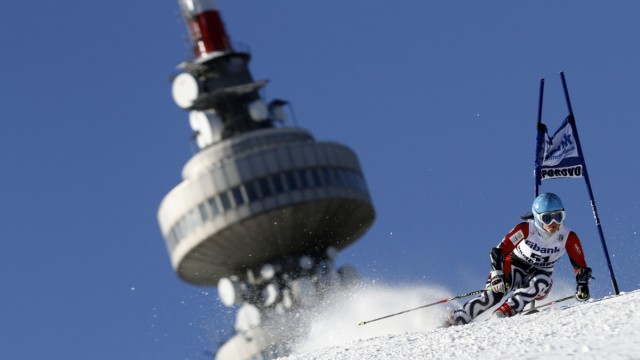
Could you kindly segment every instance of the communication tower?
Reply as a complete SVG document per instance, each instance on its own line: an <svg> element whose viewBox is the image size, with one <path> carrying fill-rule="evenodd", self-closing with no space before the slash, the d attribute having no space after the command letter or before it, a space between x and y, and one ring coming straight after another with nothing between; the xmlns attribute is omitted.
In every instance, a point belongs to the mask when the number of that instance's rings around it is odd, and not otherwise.
<svg viewBox="0 0 640 360"><path fill-rule="evenodd" d="M163 198L158 213L159 224L169 252L171 264L181 279L192 284L217 287L220 299L226 306L239 306L235 327L237 334L219 349L215 359L249 359L272 358L286 354L290 328L284 334L276 324L291 321L287 315L299 308L310 307L337 286L346 286L357 274L350 265L335 269L334 259L337 253L360 238L373 223L375 215L369 193L356 154L346 146L333 142L316 141L309 132L296 126L287 126L287 114L291 114L288 102L275 99L266 104L259 93L268 81L253 79L248 67L251 55L244 47L231 44L218 10L213 0L178 0L193 43L193 58L177 66L181 73L174 78L171 91L176 104L189 113L188 118L199 151L187 162L182 171L182 181Z"/></svg>

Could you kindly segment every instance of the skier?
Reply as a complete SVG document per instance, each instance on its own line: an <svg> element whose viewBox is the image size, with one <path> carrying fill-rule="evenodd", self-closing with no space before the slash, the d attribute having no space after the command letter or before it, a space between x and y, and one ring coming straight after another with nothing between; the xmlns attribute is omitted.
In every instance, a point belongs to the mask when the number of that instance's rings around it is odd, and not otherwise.
<svg viewBox="0 0 640 360"><path fill-rule="evenodd" d="M552 286L552 274L555 264L566 251L576 274L577 285L575 297L579 301L585 301L590 298L588 285L592 270L587 266L579 237L564 224L565 210L560 198L554 193L543 193L535 198L532 207L532 214L521 217L525 221L520 223L507 234L497 247L490 250L491 271L486 284L487 290L478 297L469 301L458 310L452 311L445 322L445 326L466 324L485 311L499 303L508 291L512 291L511 295L492 315L500 318L513 316L523 311L526 305L535 300L542 300L548 295Z"/></svg>

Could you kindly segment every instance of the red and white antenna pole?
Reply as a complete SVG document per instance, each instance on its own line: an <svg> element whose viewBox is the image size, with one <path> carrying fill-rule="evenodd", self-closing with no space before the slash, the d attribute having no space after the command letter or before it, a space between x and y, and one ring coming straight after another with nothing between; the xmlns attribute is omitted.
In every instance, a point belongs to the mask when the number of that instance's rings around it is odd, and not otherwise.
<svg viewBox="0 0 640 360"><path fill-rule="evenodd" d="M194 56L198 59L206 57L214 54L227 52L232 50L231 44L220 15L214 0L178 0L190 33L194 48Z"/></svg>

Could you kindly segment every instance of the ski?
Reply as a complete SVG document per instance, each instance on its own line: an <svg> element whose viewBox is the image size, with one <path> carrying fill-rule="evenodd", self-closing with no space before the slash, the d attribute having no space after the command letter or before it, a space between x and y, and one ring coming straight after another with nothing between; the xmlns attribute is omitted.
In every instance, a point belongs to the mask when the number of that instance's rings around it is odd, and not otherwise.
<svg viewBox="0 0 640 360"><path fill-rule="evenodd" d="M569 296L554 300L532 308L522 313L523 315L527 315L539 312L540 311L539 309L553 305L567 300L573 299L575 297L572 295L570 296Z"/></svg>
<svg viewBox="0 0 640 360"><path fill-rule="evenodd" d="M625 292L621 292L620 294L616 295L611 295L596 299L591 298L583 302L578 302L574 304L566 305L559 307L560 310L563 310L575 307L575 306L579 306L616 298L626 294ZM522 315L527 315L538 312L540 308L545 307L574 298L574 296L570 296L558 299L533 308L529 310L522 313Z"/></svg>

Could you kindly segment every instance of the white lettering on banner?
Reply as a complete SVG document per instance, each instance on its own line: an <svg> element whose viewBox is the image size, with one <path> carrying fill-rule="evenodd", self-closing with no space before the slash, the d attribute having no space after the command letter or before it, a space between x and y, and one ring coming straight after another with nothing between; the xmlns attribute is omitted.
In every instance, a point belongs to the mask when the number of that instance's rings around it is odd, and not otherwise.
<svg viewBox="0 0 640 360"><path fill-rule="evenodd" d="M544 150L544 158L541 166L552 167L557 166L563 159L575 157L579 157L578 149L573 134L573 130L569 123L565 121L559 130L551 137L547 134Z"/></svg>
<svg viewBox="0 0 640 360"><path fill-rule="evenodd" d="M545 169L545 168L541 169L541 180L556 178L567 177L582 177L582 165L578 165L570 167L562 168L549 168Z"/></svg>
<svg viewBox="0 0 640 360"><path fill-rule="evenodd" d="M545 158L545 162L557 162L567 157L577 157L577 146L571 146L567 147L553 148Z"/></svg>

